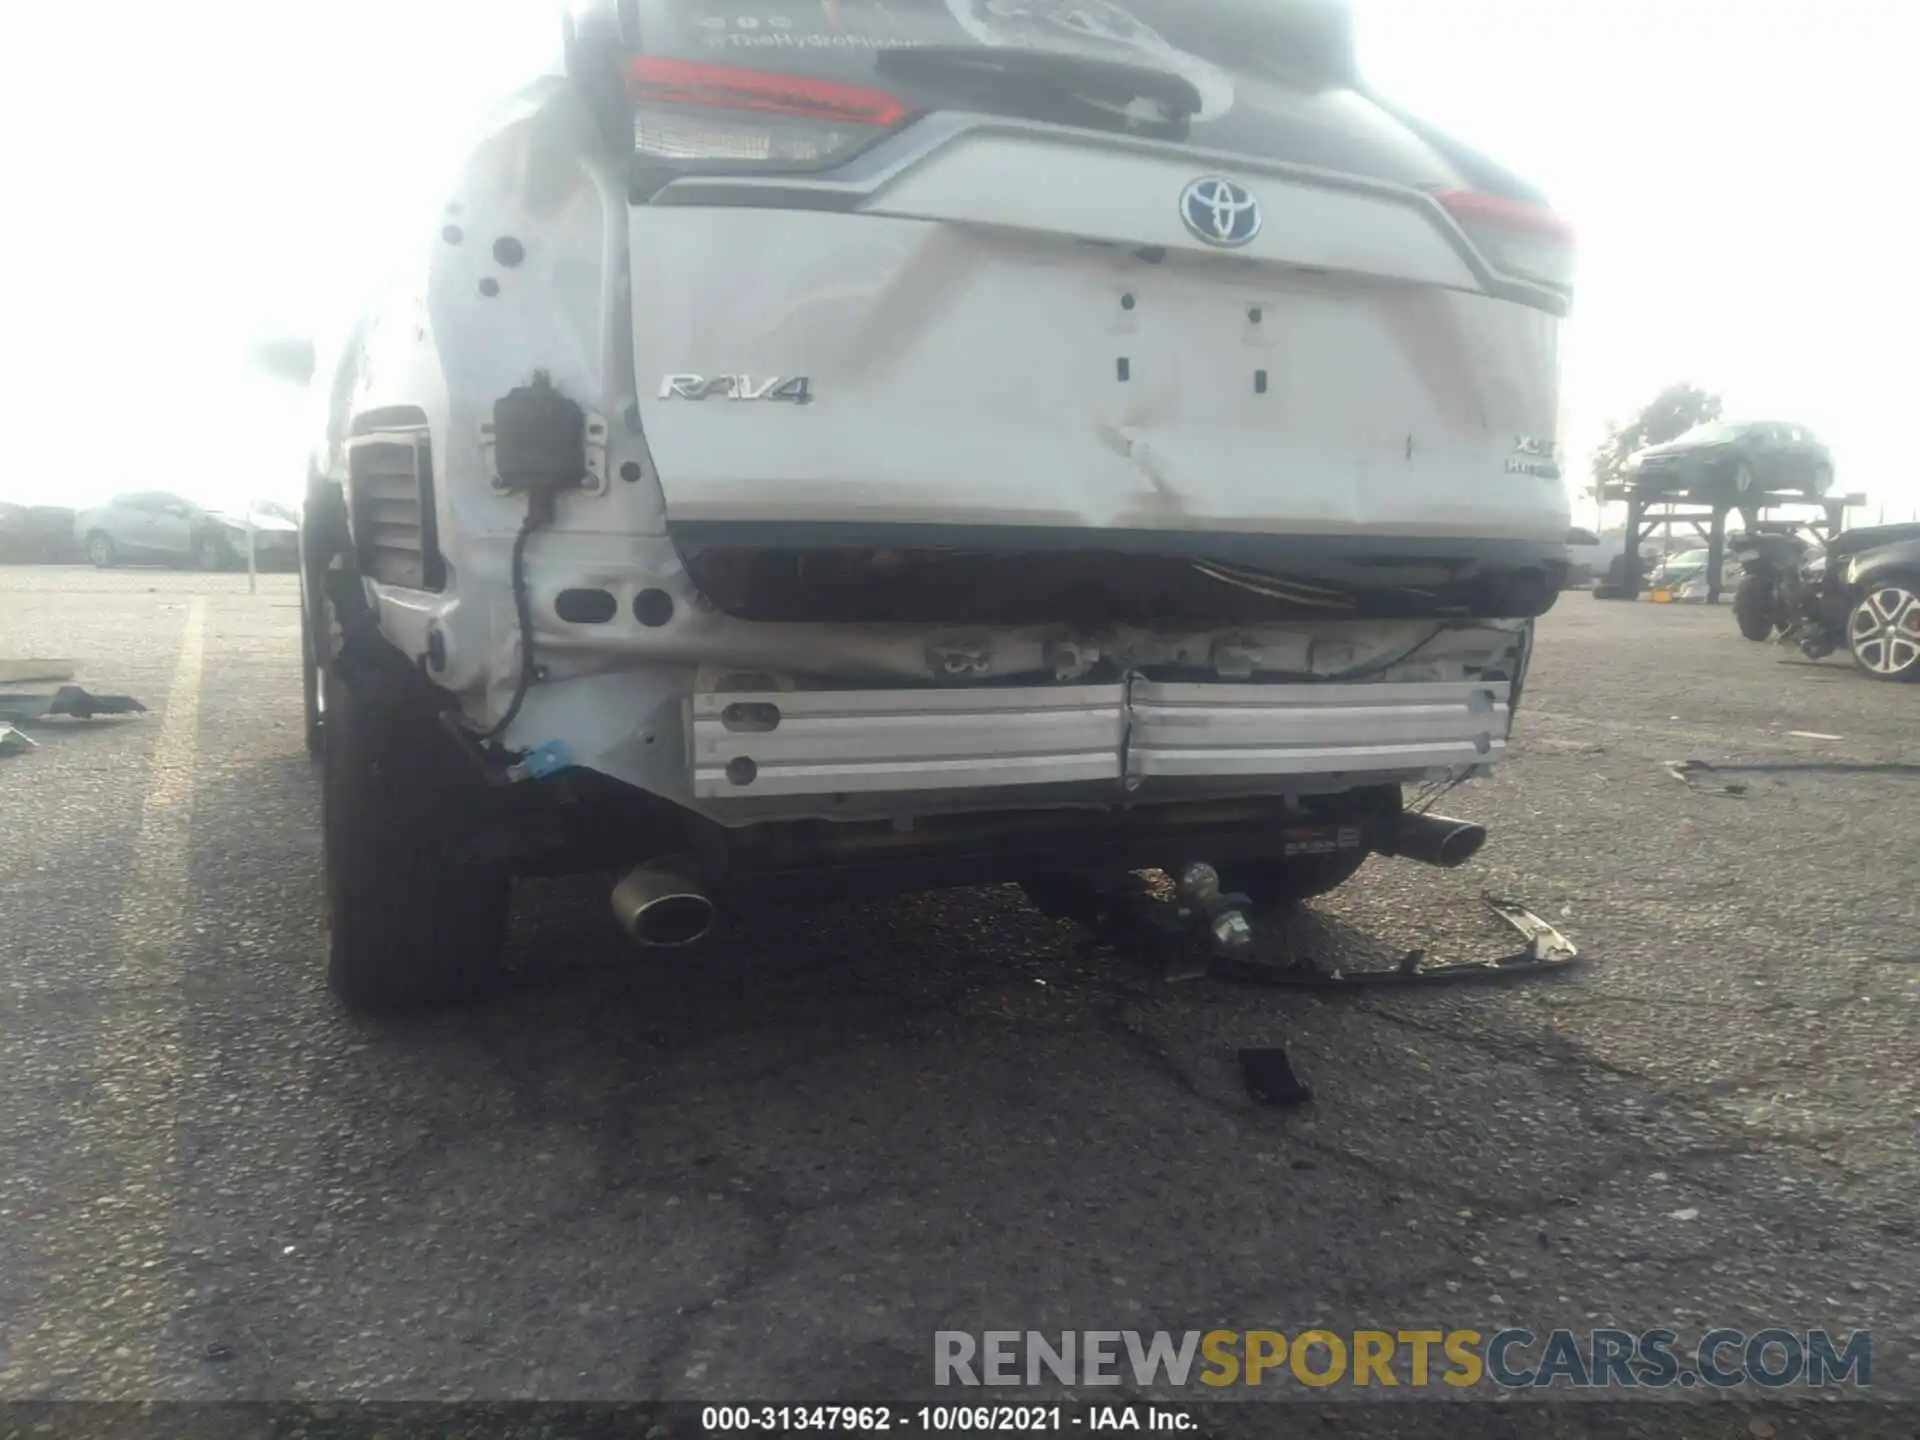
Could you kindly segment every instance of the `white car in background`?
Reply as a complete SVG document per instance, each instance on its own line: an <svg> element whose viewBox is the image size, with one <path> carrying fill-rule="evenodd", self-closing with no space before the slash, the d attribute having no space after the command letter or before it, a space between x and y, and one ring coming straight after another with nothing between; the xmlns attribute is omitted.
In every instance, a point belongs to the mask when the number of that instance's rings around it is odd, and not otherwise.
<svg viewBox="0 0 1920 1440"><path fill-rule="evenodd" d="M1708 595L1708 564L1711 553L1704 546L1669 554L1650 565L1645 583L1647 590L1668 590L1679 600L1705 600ZM1741 563L1733 554L1734 537L1729 537L1721 571L1721 592L1730 597L1737 587L1742 573Z"/></svg>
<svg viewBox="0 0 1920 1440"><path fill-rule="evenodd" d="M357 1009L445 1001L483 984L497 956L510 874L528 868L607 868L619 921L643 945L694 943L736 894L1016 882L1071 914L1107 875L1205 862L1256 905L1282 905L1341 885L1375 851L1451 865L1478 848L1478 828L1404 812L1402 786L1475 773L1499 759L1520 697L1534 625L1564 584L1570 516L1553 440L1572 255L1568 232L1530 187L1359 85L1345 6L1323 0L1019 0L787 6L752 0L642 0L568 7L564 66L518 92L474 142L406 284L381 299L322 379L330 422L308 497L305 569L309 733L324 762L331 985Z"/></svg>

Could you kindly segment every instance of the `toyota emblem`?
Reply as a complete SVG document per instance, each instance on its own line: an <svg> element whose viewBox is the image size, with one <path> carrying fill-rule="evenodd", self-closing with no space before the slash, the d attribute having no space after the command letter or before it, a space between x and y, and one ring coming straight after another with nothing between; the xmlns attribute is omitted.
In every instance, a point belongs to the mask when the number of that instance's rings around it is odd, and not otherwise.
<svg viewBox="0 0 1920 1440"><path fill-rule="evenodd" d="M1191 234L1209 245L1226 248L1236 248L1248 244L1259 234L1263 221L1260 204L1248 190L1230 181L1215 176L1194 180L1182 193L1180 205L1183 220Z"/></svg>

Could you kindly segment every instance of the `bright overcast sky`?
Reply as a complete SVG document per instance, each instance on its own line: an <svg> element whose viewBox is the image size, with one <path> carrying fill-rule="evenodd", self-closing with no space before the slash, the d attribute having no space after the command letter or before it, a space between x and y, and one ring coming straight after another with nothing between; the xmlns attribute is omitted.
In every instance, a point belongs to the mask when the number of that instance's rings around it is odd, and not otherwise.
<svg viewBox="0 0 1920 1440"><path fill-rule="evenodd" d="M299 493L304 432L297 398L247 373L239 357L250 334L336 324L430 227L462 134L488 101L547 53L558 34L552 0L117 1L15 4L0 7L0 109L17 206L0 242L9 280L3 377L15 422L0 498L83 502L132 485L168 486L211 502ZM1539 183L1580 230L1583 275L1567 348L1565 444L1577 476L1603 428L1672 379L1721 390L1731 413L1797 419L1831 441L1842 487L1885 501L1890 519L1920 510L1920 468L1910 436L1917 304L1908 147L1920 133L1920 10L1905 0L1359 0L1362 62L1380 88Z"/></svg>

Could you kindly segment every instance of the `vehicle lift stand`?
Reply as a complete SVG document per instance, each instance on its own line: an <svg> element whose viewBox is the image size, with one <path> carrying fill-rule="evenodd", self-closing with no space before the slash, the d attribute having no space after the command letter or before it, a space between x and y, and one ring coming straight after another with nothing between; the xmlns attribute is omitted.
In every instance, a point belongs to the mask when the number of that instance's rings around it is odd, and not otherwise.
<svg viewBox="0 0 1920 1440"><path fill-rule="evenodd" d="M1640 548L1656 529L1670 529L1675 522L1691 524L1707 542L1709 553L1706 576L1709 604L1717 604L1721 597L1721 581L1725 555L1726 520L1730 510L1751 514L1756 522L1768 511L1781 509L1816 510L1822 512L1822 522L1809 524L1829 543L1843 531L1846 510L1864 506L1867 498L1859 493L1813 501L1799 494L1765 493L1751 498L1752 504L1740 505L1723 500L1696 499L1692 494L1645 496L1629 491L1626 496L1628 511L1625 535L1621 599L1637 600L1644 589Z"/></svg>

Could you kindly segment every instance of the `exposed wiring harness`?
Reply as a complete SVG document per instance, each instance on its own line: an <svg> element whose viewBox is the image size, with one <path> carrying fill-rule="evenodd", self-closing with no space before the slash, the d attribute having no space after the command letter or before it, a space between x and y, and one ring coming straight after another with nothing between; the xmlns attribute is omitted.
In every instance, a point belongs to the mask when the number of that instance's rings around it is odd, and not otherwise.
<svg viewBox="0 0 1920 1440"><path fill-rule="evenodd" d="M513 542L510 568L512 593L518 625L520 656L520 668L513 694L506 710L494 725L476 737L483 743L492 742L504 735L518 717L538 672L534 651L534 636L530 596L525 577L525 554L533 532L552 522L555 510L553 493L548 490L529 491L527 512Z"/></svg>
<svg viewBox="0 0 1920 1440"><path fill-rule="evenodd" d="M1220 562L1194 561L1191 568L1207 578L1243 591L1302 605L1345 610L1355 609L1358 601L1348 592L1303 581L1282 579L1258 571L1226 565Z"/></svg>
<svg viewBox="0 0 1920 1440"><path fill-rule="evenodd" d="M1480 768L1476 765L1453 767L1445 778L1430 782L1422 787L1405 807L1410 813L1426 813L1445 796L1465 783ZM1535 626L1530 620L1519 633L1516 643L1513 674L1510 680L1509 715L1517 710L1522 687L1531 658Z"/></svg>
<svg viewBox="0 0 1920 1440"><path fill-rule="evenodd" d="M476 738L483 744L499 740L514 723L540 673L535 659L532 608L526 577L526 553L533 533L555 521L557 492L573 488L588 474L583 410L555 389L546 371L535 371L530 385L514 389L495 403L491 430L498 490L526 494L527 509L512 546L510 580L519 634L520 668L512 698L500 719Z"/></svg>
<svg viewBox="0 0 1920 1440"><path fill-rule="evenodd" d="M1359 608L1359 593L1347 587L1320 584L1297 578L1274 575L1264 571L1209 560L1191 562L1193 571L1211 580L1243 591L1308 607L1350 611ZM1379 593L1406 596L1437 604L1439 599L1433 591L1413 586L1389 586L1380 588Z"/></svg>
<svg viewBox="0 0 1920 1440"><path fill-rule="evenodd" d="M1477 767L1471 766L1456 767L1446 778L1431 782L1421 788L1405 807L1407 812L1424 814L1449 793L1466 782Z"/></svg>
<svg viewBox="0 0 1920 1440"><path fill-rule="evenodd" d="M1481 631L1492 633L1508 633L1496 627L1470 622L1443 622L1414 643L1391 655L1370 660L1346 670L1329 673L1317 672L1275 672L1270 677L1280 683L1333 684L1367 679L1392 669L1414 658L1444 635L1458 632Z"/></svg>
<svg viewBox="0 0 1920 1440"><path fill-rule="evenodd" d="M1446 623L1438 626L1422 638L1398 652L1331 675L1315 677L1323 683L1337 683L1368 678L1394 668L1414 658L1445 634L1463 630L1490 628Z"/></svg>

